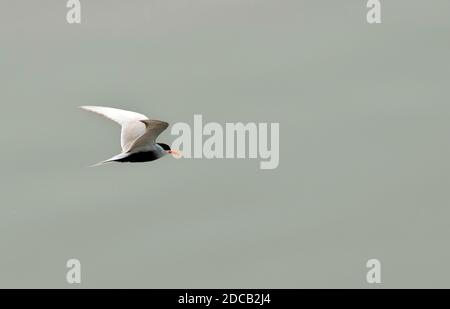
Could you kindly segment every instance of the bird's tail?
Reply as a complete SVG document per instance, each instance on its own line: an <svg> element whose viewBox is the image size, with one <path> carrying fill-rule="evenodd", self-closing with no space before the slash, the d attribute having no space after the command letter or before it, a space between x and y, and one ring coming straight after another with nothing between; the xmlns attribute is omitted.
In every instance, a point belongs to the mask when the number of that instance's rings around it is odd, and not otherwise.
<svg viewBox="0 0 450 309"><path fill-rule="evenodd" d="M96 167L110 162L114 162L112 161L104 160L106 161L102 161L95 164L88 166L91 167Z"/></svg>
<svg viewBox="0 0 450 309"><path fill-rule="evenodd" d="M107 163L112 162L125 158L131 154L128 153L121 153L108 159L92 165L89 167L94 167L102 165Z"/></svg>

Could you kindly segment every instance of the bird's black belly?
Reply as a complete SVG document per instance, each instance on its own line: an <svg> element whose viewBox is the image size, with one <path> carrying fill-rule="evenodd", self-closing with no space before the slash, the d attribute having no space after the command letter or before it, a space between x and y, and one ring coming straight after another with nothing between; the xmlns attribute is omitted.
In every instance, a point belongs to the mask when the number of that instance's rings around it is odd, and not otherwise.
<svg viewBox="0 0 450 309"><path fill-rule="evenodd" d="M134 153L129 156L128 157L116 160L118 162L129 162L133 163L140 162L146 162L155 160L161 157L161 155L155 152L137 152L139 153Z"/></svg>

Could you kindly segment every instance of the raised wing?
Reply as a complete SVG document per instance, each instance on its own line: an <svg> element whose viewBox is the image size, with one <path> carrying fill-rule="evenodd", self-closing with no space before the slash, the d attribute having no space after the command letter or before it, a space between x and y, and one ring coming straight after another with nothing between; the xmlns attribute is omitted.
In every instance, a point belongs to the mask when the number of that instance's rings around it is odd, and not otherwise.
<svg viewBox="0 0 450 309"><path fill-rule="evenodd" d="M115 108L108 107L94 106L81 106L82 109L96 113L101 115L120 124L122 126L121 135L121 146L123 151L130 148L133 142L143 135L146 131L146 125L140 121L147 120L149 119L146 116L135 112L123 110Z"/></svg>
<svg viewBox="0 0 450 309"><path fill-rule="evenodd" d="M145 125L146 129L145 133L134 141L130 146L130 148L126 150L124 148L124 152L135 152L142 151L147 149L151 149L153 144L155 144L157 137L170 125L166 122L157 120L140 120Z"/></svg>
<svg viewBox="0 0 450 309"><path fill-rule="evenodd" d="M146 120L149 118L144 115L135 112L123 110L115 108L108 107L94 106L80 106L82 109L96 113L101 115L122 125L130 122L137 121Z"/></svg>

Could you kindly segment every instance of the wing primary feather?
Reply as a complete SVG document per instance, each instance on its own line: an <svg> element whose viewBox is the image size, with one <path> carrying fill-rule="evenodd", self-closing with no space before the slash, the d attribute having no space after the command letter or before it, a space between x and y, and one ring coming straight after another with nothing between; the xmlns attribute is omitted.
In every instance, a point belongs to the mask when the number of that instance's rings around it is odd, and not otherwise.
<svg viewBox="0 0 450 309"><path fill-rule="evenodd" d="M141 121L149 120L147 116L135 112L123 110L115 108L99 106L80 106L81 109L95 113L105 117L121 125L121 146L122 150L129 149L130 145L141 136L145 133L145 126Z"/></svg>
<svg viewBox="0 0 450 309"><path fill-rule="evenodd" d="M130 122L137 121L146 120L149 118L142 114L130 111L115 108L99 106L80 106L81 109L95 113L103 116L122 125Z"/></svg>

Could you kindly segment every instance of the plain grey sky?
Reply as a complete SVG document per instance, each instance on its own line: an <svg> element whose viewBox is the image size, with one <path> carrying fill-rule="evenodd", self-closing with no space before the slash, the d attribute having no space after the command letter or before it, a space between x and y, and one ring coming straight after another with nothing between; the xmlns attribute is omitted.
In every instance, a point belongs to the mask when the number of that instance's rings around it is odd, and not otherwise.
<svg viewBox="0 0 450 309"><path fill-rule="evenodd" d="M65 21L66 0L12 1L0 0L0 77L1 127L0 288L73 288L65 282L67 259L78 258L82 265L82 288L294 288L333 287L374 288L366 282L366 260L377 257L382 263L382 287L450 287L449 210L449 145L450 1L383 0L381 25L366 24L366 1L358 0L157 0L92 0L82 1L82 24L70 25ZM145 164L115 164L93 169L86 167L119 152L119 129L114 123L76 108L80 105L102 105L130 109L170 123L181 121L192 122L194 114L202 114L205 121L228 122L280 122L280 164L277 170L259 170L258 160L175 160L168 158ZM161 141L172 141L169 130L161 135Z"/></svg>

